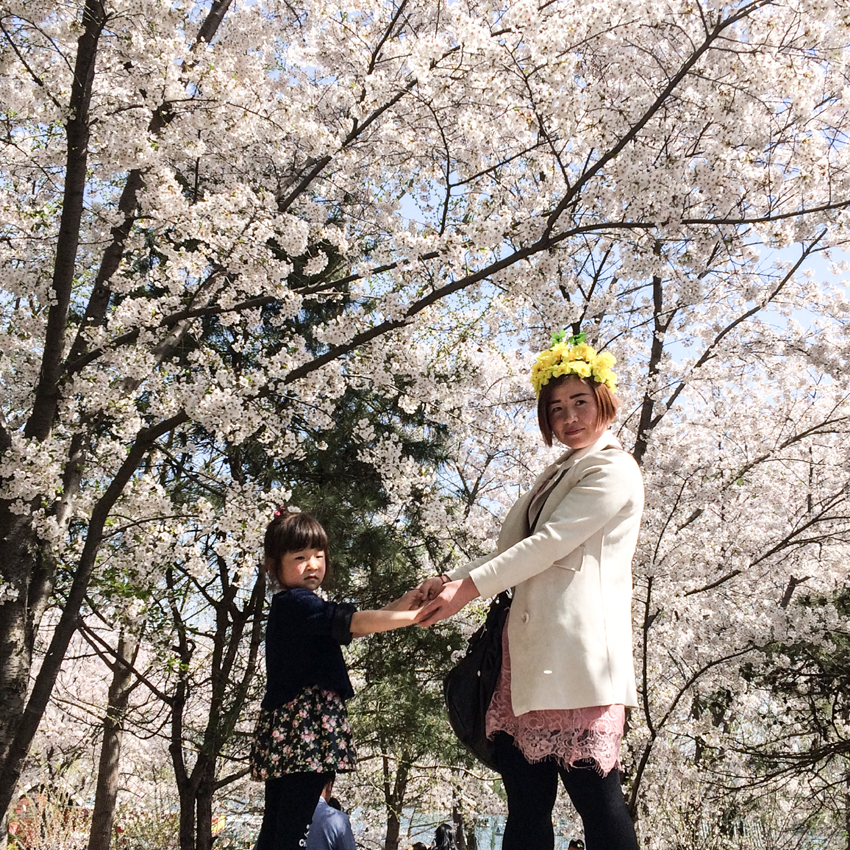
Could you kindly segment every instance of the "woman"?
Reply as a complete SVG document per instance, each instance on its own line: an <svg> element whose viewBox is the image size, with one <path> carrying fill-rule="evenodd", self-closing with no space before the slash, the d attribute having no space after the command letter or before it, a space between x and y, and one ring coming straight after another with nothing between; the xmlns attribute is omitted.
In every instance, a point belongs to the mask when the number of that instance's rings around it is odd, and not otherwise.
<svg viewBox="0 0 850 850"><path fill-rule="evenodd" d="M588 850L637 850L635 831L621 792L618 764L626 707L637 705L631 641L631 562L635 551L644 499L640 468L608 429L617 409L614 357L607 352L597 353L580 335L567 341L557 334L551 347L537 358L531 379L538 396L538 421L545 444L552 446L553 437L569 448L510 509L501 530L497 552L419 585L421 597L432 600L416 618L425 627L450 616L479 595L489 597L514 586L513 603L503 637L503 667L487 715L487 732L493 738L509 806L502 850L552 850L554 843L552 816L559 776L583 822Z"/></svg>

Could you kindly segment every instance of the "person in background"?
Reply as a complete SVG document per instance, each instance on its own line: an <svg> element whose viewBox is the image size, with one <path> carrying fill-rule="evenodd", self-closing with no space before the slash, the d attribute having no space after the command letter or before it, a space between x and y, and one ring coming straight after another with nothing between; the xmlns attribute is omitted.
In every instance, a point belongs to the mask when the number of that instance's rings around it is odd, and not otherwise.
<svg viewBox="0 0 850 850"><path fill-rule="evenodd" d="M530 378L538 397L538 422L545 445L558 441L568 450L541 474L530 491L519 498L505 518L498 541L498 551L419 585L421 601L431 600L416 617L423 627L452 616L477 596L491 597L513 587L513 600L504 630L502 668L486 717L486 733L494 740L497 764L507 796L508 814L502 850L553 850L552 814L560 778L580 816L589 850L637 850L636 832L621 790L618 762L627 706L637 705L632 645L632 565L645 501L640 468L608 428L617 412L615 358L586 344L581 333L565 341L563 333L554 335L552 346L538 356Z"/></svg>
<svg viewBox="0 0 850 850"><path fill-rule="evenodd" d="M455 834L454 829L450 824L444 823L437 827L435 835L435 843L432 850L457 850L457 845L455 841Z"/></svg>
<svg viewBox="0 0 850 850"><path fill-rule="evenodd" d="M314 813L307 837L306 850L357 850L348 815L331 805L333 786L336 777L332 774L323 789Z"/></svg>

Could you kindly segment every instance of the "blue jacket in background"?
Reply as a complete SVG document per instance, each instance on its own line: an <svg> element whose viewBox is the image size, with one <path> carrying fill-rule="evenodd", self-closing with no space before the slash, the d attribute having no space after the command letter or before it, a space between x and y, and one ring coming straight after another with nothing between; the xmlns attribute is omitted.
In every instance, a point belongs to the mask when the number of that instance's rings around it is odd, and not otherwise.
<svg viewBox="0 0 850 850"><path fill-rule="evenodd" d="M307 838L306 850L357 850L348 815L330 806L322 796L317 804Z"/></svg>

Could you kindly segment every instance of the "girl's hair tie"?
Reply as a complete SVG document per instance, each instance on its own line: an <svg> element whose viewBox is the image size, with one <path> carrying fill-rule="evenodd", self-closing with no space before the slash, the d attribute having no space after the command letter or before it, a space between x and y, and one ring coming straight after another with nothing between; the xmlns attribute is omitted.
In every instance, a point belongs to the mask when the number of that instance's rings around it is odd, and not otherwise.
<svg viewBox="0 0 850 850"><path fill-rule="evenodd" d="M276 518L287 513L287 509L286 505L281 505L274 511L274 517Z"/></svg>

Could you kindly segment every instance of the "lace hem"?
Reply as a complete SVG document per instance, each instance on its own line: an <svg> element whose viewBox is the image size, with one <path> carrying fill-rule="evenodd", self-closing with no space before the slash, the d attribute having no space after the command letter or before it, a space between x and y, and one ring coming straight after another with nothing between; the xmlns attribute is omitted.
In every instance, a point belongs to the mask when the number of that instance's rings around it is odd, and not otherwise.
<svg viewBox="0 0 850 850"><path fill-rule="evenodd" d="M502 637L503 661L495 692L487 711L485 720L487 736L492 738L498 730L511 735L528 762L534 763L550 757L554 758L564 767L568 768L579 762L592 761L603 776L619 765L620 746L625 724L625 707L621 705L596 706L570 709L530 711L517 717L513 712L511 700L511 671L506 622Z"/></svg>

